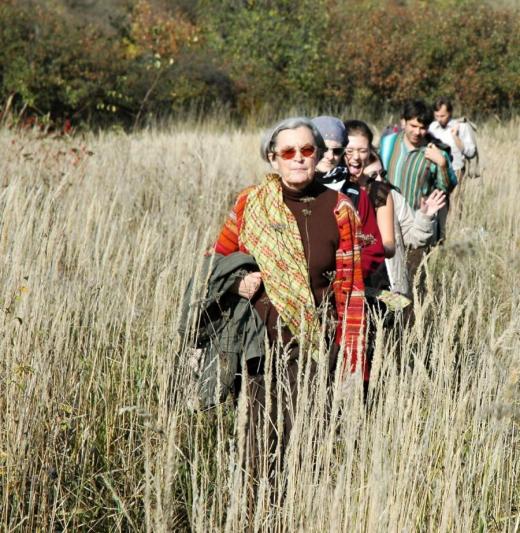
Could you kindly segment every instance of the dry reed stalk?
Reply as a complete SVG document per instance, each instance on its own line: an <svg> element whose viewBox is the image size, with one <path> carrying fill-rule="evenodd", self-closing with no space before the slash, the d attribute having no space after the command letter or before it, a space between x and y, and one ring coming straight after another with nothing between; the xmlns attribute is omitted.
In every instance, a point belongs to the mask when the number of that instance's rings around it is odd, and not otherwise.
<svg viewBox="0 0 520 533"><path fill-rule="evenodd" d="M184 288L218 230L237 190L259 180L265 168L257 156L258 134L235 131L216 133L214 129L148 131L132 135L105 134L58 140L0 130L0 223L0 354L0 520L5 530L217 530L312 531L333 530L388 531L516 531L520 523L520 312L519 266L520 230L517 222L519 159L516 143L520 122L503 125L484 124L481 130L483 179L465 182L463 211L450 222L448 242L429 256L426 297L416 303L416 323L401 333L378 331L369 412L363 404L359 375L337 383L328 395L323 367L312 384L302 373L302 393L294 411L294 429L291 444L271 483L264 468L253 517L248 514L248 482L242 467L246 403L224 404L207 413L192 414L186 405L192 386L186 352L176 333ZM268 386L287 387L281 378Z"/></svg>

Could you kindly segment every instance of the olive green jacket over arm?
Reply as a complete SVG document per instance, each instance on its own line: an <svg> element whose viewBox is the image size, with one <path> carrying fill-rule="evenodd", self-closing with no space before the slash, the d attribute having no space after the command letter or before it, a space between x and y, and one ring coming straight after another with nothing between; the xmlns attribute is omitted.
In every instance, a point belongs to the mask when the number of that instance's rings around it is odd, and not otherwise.
<svg viewBox="0 0 520 533"><path fill-rule="evenodd" d="M236 252L226 256L215 253L204 257L202 267L199 274L190 280L185 293L182 307L179 331L183 340L184 347L194 349L197 354L194 371L198 384L199 403L205 408L224 400L231 388L243 356L245 360L264 356L265 348L265 326L249 300L229 291L235 282L249 272L258 271L258 267L252 256L240 252Z"/></svg>

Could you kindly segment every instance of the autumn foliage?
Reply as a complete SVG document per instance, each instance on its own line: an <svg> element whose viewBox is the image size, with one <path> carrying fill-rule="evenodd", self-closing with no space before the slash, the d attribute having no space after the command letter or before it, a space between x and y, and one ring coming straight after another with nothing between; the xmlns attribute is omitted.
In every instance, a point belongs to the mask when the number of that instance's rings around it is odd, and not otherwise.
<svg viewBox="0 0 520 533"><path fill-rule="evenodd" d="M148 52L155 54L170 60L175 60L184 48L191 46L199 41L199 29L177 12L174 16L168 16L164 13L153 9L152 5L146 0L139 0L131 12L130 32L127 49L131 57Z"/></svg>
<svg viewBox="0 0 520 533"><path fill-rule="evenodd" d="M343 32L343 38L330 41L327 55L338 58L336 67L343 91L339 92L338 97L351 100L362 106L377 106L383 103L393 106L406 99L416 97L431 98L439 94L448 94L471 112L499 111L519 104L520 52L520 20L505 9L495 9L481 2L386 2L374 7L366 6L346 11L336 6L336 14L332 17L337 32Z"/></svg>
<svg viewBox="0 0 520 533"><path fill-rule="evenodd" d="M450 95L467 114L508 113L520 104L520 18L515 8L472 0L441 0L432 3L420 0L352 1L333 0L271 1L267 0L173 1L131 0L123 19L114 20L109 29L91 19L77 18L57 0L30 8L12 0L4 0L0 5L0 103L5 118L35 115L53 121L87 122L93 125L121 124L141 125L151 118L164 117L189 109L204 110L224 106L237 116L253 115L266 108L275 114L290 108L324 110L353 105L374 113L398 107L405 98L420 97L431 99L439 94Z"/></svg>

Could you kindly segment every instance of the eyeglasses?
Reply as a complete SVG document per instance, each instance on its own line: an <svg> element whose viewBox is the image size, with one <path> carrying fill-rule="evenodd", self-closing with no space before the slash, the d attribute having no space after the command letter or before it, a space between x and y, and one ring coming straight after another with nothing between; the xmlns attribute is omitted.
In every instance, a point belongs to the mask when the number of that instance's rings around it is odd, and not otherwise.
<svg viewBox="0 0 520 533"><path fill-rule="evenodd" d="M355 154L353 153L356 153L361 156L365 156L369 154L369 150L365 148L355 149L357 148L346 148L345 152L347 156L351 156Z"/></svg>
<svg viewBox="0 0 520 533"><path fill-rule="evenodd" d="M384 180L385 179L387 175L387 171L384 169L379 169L381 170L371 172L368 177L371 179L375 180L379 177L383 179Z"/></svg>
<svg viewBox="0 0 520 533"><path fill-rule="evenodd" d="M282 149L280 152L275 152L275 154L280 156L283 160L290 160L294 158L298 152L304 157L308 158L312 156L316 152L316 147L312 145L306 145L300 148L296 147L290 147Z"/></svg>
<svg viewBox="0 0 520 533"><path fill-rule="evenodd" d="M345 152L345 148L343 147L338 147L334 148L327 148L325 152L326 153L330 151L331 151L334 156L337 157L342 156Z"/></svg>

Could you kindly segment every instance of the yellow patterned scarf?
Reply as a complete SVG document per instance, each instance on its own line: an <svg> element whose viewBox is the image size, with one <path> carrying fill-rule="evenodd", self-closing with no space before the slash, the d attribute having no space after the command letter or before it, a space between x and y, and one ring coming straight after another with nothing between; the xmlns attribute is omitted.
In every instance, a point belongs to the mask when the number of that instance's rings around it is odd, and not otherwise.
<svg viewBox="0 0 520 533"><path fill-rule="evenodd" d="M261 185L256 188L249 194L245 208L240 237L241 242L254 257L259 266L267 295L284 323L295 337L303 337L312 347L315 354L319 348L320 322L317 315L313 294L310 285L310 278L303 246L296 219L283 201L280 177L276 174L268 174Z"/></svg>

